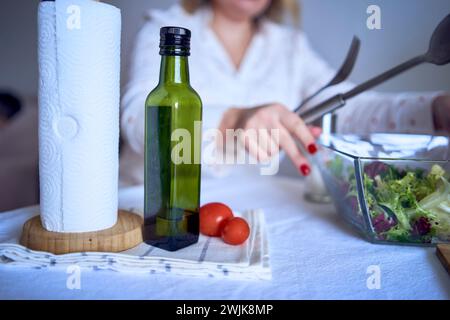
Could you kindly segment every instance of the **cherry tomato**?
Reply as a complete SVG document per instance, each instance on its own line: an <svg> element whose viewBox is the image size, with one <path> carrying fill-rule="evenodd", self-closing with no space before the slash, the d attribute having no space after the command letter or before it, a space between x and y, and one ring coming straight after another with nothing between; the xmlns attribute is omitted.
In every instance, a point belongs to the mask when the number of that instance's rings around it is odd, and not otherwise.
<svg viewBox="0 0 450 320"><path fill-rule="evenodd" d="M200 209L200 232L203 234L208 236L219 237L221 236L221 231L225 222L229 219L234 217L232 211L229 207L224 204L220 203L209 203L204 205Z"/></svg>
<svg viewBox="0 0 450 320"><path fill-rule="evenodd" d="M249 236L250 230L248 223L244 219L237 217L227 220L222 230L222 238L225 243L232 245L239 245L245 242Z"/></svg>

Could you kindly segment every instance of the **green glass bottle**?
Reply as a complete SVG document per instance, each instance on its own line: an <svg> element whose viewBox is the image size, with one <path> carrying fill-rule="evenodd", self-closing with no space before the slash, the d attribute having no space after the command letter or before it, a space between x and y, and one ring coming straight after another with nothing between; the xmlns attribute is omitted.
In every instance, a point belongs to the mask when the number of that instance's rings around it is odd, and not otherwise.
<svg viewBox="0 0 450 320"><path fill-rule="evenodd" d="M151 91L146 100L145 111L145 193L143 237L146 243L165 250L174 251L196 243L199 235L199 213L201 169L200 160L202 103L199 96L190 85L189 79L188 58L190 54L190 38L191 34L188 29L177 27L162 27L160 33L160 48L161 62L159 83L156 88Z"/></svg>

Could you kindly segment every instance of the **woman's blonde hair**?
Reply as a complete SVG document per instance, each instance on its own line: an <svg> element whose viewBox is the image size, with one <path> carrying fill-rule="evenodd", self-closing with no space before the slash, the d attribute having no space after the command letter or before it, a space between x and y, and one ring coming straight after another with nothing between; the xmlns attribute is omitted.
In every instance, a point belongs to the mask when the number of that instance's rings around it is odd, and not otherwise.
<svg viewBox="0 0 450 320"><path fill-rule="evenodd" d="M300 7L297 0L271 0L271 3L262 16L267 18L275 22L280 23L284 21L287 13L290 17L294 23L298 25L300 22ZM193 13L203 5L207 4L212 0L181 0L181 3L184 9L189 13Z"/></svg>

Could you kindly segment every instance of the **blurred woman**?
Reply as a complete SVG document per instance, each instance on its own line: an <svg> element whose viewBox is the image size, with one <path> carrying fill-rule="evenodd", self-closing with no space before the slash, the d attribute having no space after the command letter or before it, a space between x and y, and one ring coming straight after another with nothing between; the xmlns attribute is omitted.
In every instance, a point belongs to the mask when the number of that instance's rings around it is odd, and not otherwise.
<svg viewBox="0 0 450 320"><path fill-rule="evenodd" d="M278 129L279 140L267 137L278 148L284 151L302 175L309 175L311 167L301 149L313 155L317 150L315 139L321 130L309 127L292 111L304 99L332 78L335 72L311 47L305 34L298 29L281 25L282 19L288 14L294 23L298 22L299 10L297 0L187 0L173 6L166 11L152 10L148 13L148 20L138 34L131 60L129 79L123 98L122 131L125 142L121 164L121 180L123 184L143 184L144 118L144 103L147 95L158 81L160 58L158 54L160 27L170 25L186 27L192 31L190 66L191 83L203 100L203 128L218 128L223 132L227 129ZM443 123L435 124L434 114L448 114L450 109L449 97L439 93L421 94L381 94L369 92L349 101L348 105L337 112L337 131L342 132L362 133L375 132L413 132L430 133ZM275 155L256 145L247 149L253 156L262 161ZM349 83L345 83L327 92L343 91L353 86ZM299 142L304 148L298 148Z"/></svg>

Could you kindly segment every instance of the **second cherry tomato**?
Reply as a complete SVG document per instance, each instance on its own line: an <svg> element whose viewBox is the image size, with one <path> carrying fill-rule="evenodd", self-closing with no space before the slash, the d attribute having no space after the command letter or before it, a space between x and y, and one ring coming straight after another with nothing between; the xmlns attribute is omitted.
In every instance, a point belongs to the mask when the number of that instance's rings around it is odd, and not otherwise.
<svg viewBox="0 0 450 320"><path fill-rule="evenodd" d="M238 217L234 217L236 218L229 219L225 224L222 230L222 238L225 243L233 245L239 245L245 242L249 236L250 230L248 223L243 219Z"/></svg>

